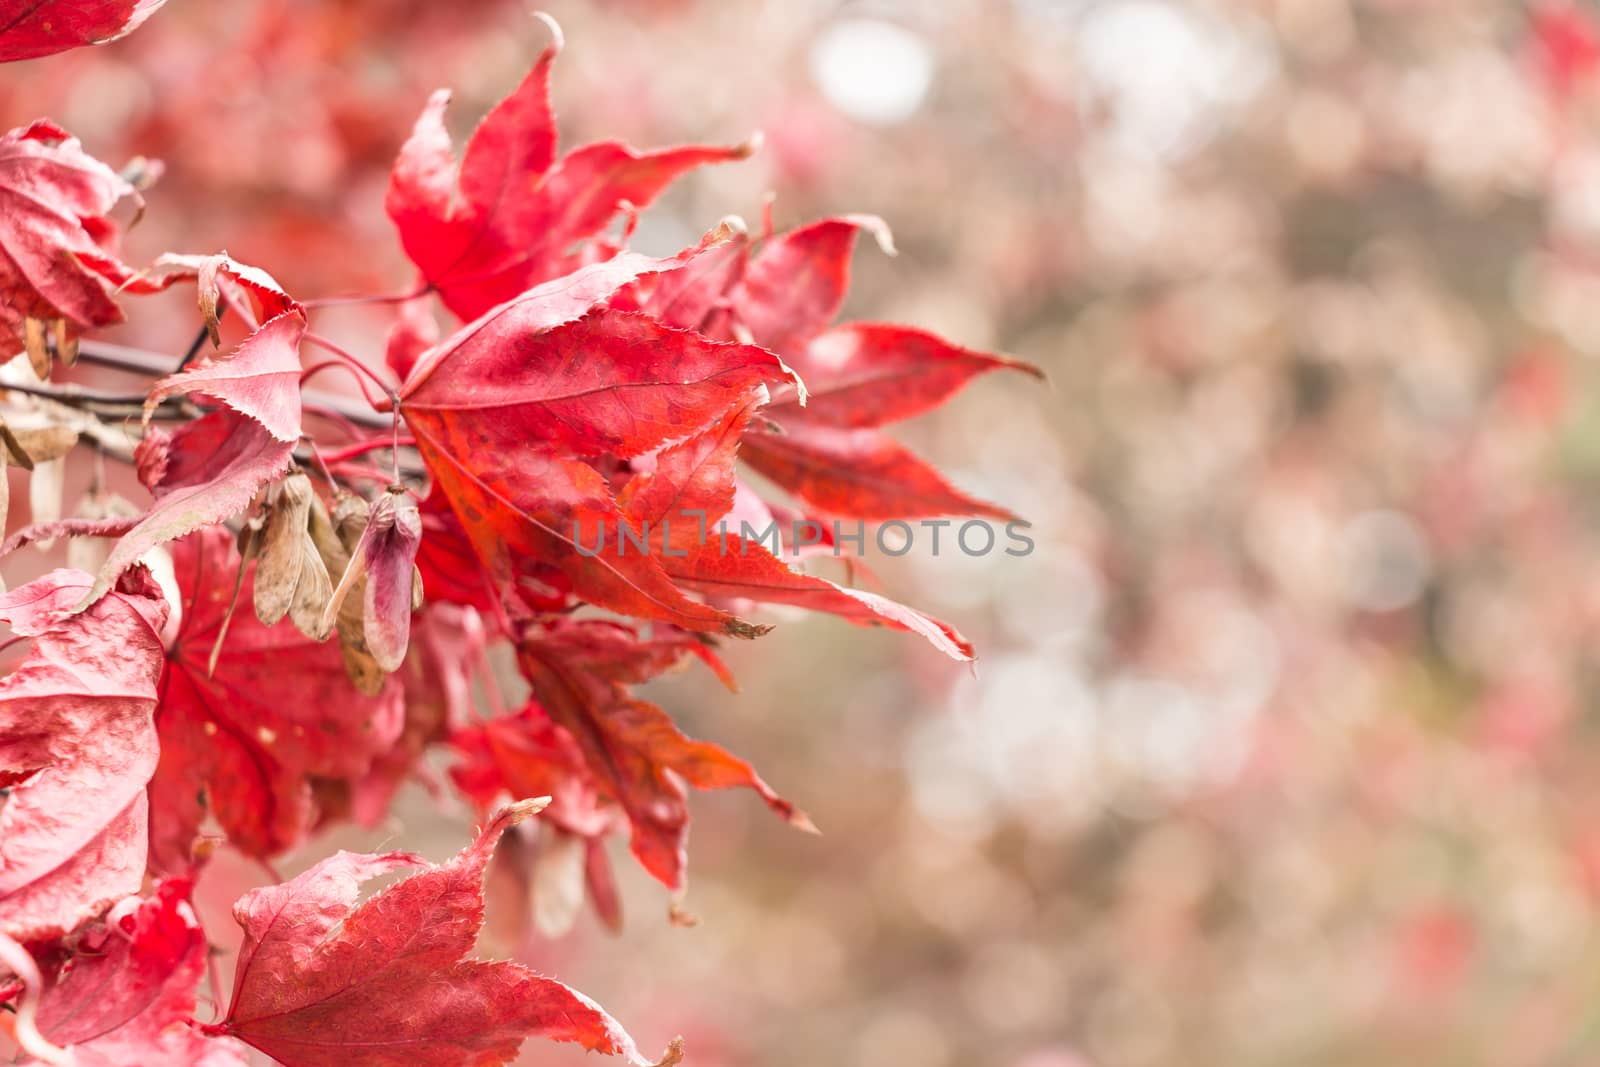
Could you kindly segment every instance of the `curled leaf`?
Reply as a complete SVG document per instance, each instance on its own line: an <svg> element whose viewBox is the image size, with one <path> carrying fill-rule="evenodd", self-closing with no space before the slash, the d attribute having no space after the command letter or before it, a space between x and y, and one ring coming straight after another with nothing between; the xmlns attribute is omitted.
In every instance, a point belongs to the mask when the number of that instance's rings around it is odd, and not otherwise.
<svg viewBox="0 0 1600 1067"><path fill-rule="evenodd" d="M204 1036L189 1023L196 1010L196 990L205 973L209 947L187 896L191 886L185 878L159 882L150 896L123 898L100 920L76 934L73 951L52 966L38 1013L38 1028L52 1043L69 1048L73 1067L127 1067L131 1064L197 1067L245 1067L245 1049L229 1038Z"/></svg>
<svg viewBox="0 0 1600 1067"><path fill-rule="evenodd" d="M87 605L115 580L118 573L153 547L240 513L258 491L290 466L301 429L298 346L306 325L303 310L265 273L221 257L165 257L157 263L177 267L172 277L195 277L208 326L213 329L222 277L255 294L266 321L229 354L160 380L149 393L145 407L146 424L162 401L172 396L194 394L224 406L172 432L147 436L135 456L141 478L157 498L148 515L113 548L83 604Z"/></svg>
<svg viewBox="0 0 1600 1067"><path fill-rule="evenodd" d="M51 333L60 349L81 331L122 321L122 313L109 291L132 277L132 272L112 255L118 226L108 216L119 199L139 197L134 188L106 165L86 154L77 140L45 119L0 135L0 358L25 350L40 379L49 375ZM5 14L0 14L0 60L19 26ZM52 2L45 7L62 10L72 5ZM36 12L21 16L23 25Z"/></svg>

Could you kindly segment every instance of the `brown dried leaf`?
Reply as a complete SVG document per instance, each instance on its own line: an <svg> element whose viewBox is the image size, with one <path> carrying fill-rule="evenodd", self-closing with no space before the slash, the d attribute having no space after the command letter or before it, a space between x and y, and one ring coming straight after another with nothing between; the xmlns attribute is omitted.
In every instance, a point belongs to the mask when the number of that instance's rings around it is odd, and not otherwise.
<svg viewBox="0 0 1600 1067"><path fill-rule="evenodd" d="M0 419L0 444L3 444L3 456L5 464L17 465L29 470L33 468L33 462L31 457L6 423L4 419Z"/></svg>
<svg viewBox="0 0 1600 1067"><path fill-rule="evenodd" d="M38 378L42 381L48 379L51 365L51 358L46 339L46 324L44 320L30 316L24 319L24 345L30 365Z"/></svg>
<svg viewBox="0 0 1600 1067"><path fill-rule="evenodd" d="M21 448L30 462L18 464L29 468L34 463L43 463L62 458L75 446L80 435L76 428L62 424L50 424L36 427L13 426L6 435L8 448L13 446Z"/></svg>

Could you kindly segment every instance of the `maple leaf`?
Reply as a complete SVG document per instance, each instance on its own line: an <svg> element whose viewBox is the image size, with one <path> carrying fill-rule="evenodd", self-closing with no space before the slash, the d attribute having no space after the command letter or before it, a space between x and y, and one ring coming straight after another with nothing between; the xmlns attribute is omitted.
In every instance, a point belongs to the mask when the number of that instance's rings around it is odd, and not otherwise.
<svg viewBox="0 0 1600 1067"><path fill-rule="evenodd" d="M631 849L644 868L671 890L683 888L688 817L686 783L700 789L751 788L777 813L800 829L813 830L810 820L763 781L750 766L714 744L685 737L662 708L633 697L628 688L676 666L701 645L693 635L679 634L645 640L629 627L600 620L566 620L526 631L518 645L518 663L543 708L576 742L598 787L621 805L632 827Z"/></svg>
<svg viewBox="0 0 1600 1067"><path fill-rule="evenodd" d="M734 509L737 494L736 457L761 398L753 397L746 405L733 409L720 424L656 456L653 469L636 474L619 496L634 523L656 529L662 566L677 581L717 597L786 604L834 614L860 625L881 625L919 634L940 651L958 660L972 659L973 648L953 627L879 595L840 586L823 578L793 570L759 542L730 529L722 520Z"/></svg>
<svg viewBox="0 0 1600 1067"><path fill-rule="evenodd" d="M71 930L115 900L138 889L145 870L146 788L157 763L157 738L153 720L162 659L160 632L167 615L166 601L146 569L130 570L115 590L82 615L65 616L92 580L81 572L58 570L0 597L0 616L18 635L35 638L27 658L0 682L0 784L10 789L0 813L0 931L22 942L54 937Z"/></svg>
<svg viewBox="0 0 1600 1067"><path fill-rule="evenodd" d="M0 63L45 56L82 46L109 42L129 33L164 4L166 0L14 0L0 15Z"/></svg>
<svg viewBox="0 0 1600 1067"><path fill-rule="evenodd" d="M641 315L602 306L617 289L647 272L691 261L704 246L667 261L626 254L530 290L464 328L419 362L400 393L401 408L440 492L447 497L496 588L516 604L520 585L538 565L559 569L575 594L595 605L696 630L718 630L753 637L759 630L686 596L648 554L582 552L578 547L618 533L625 520L602 473L578 456L638 456L711 425L757 383L791 378L780 359L755 346L714 342Z"/></svg>
<svg viewBox="0 0 1600 1067"><path fill-rule="evenodd" d="M1020 361L962 348L923 330L890 324L853 322L829 327L846 299L851 251L860 230L872 232L887 252L894 248L886 226L873 216L843 216L819 221L767 240L752 257L743 237L729 242L718 259L686 264L624 292L616 303L720 336L744 336L780 355L805 385L805 396L789 395L780 383L764 416L782 430L755 429L747 435L742 457L753 469L823 513L865 519L909 519L955 515L979 515L1010 520L1013 513L960 492L925 461L876 428L929 411L947 401L977 375L1007 369L1042 378L1038 369Z"/></svg>
<svg viewBox="0 0 1600 1067"><path fill-rule="evenodd" d="M349 683L337 645L311 640L287 623L264 626L248 608L235 610L234 581L241 563L228 531L210 526L172 545L174 570L181 595L182 623L167 652L156 722L161 744L161 759L151 784L151 855L156 868L177 873L189 869L192 843L207 809L213 813L234 845L251 856L270 856L298 842L314 819L309 776L353 777L366 773L375 757L394 743L402 727L403 699L399 685L391 683L373 698L362 695ZM246 566L238 592L238 605L251 603L254 566ZM220 633L224 633L213 673L209 665Z"/></svg>
<svg viewBox="0 0 1600 1067"><path fill-rule="evenodd" d="M149 897L128 897L113 907L103 921L85 931L52 974L38 1008L37 1028L53 1045L71 1047L72 1062L80 1067L181 1064L185 1067L245 1067L245 1048L230 1038L204 1036L191 1023L196 1005L195 992L205 973L209 947L188 899L190 883L174 878L158 883Z"/></svg>
<svg viewBox="0 0 1600 1067"><path fill-rule="evenodd" d="M199 304L208 327L215 331L221 282L224 277L255 295L265 321L229 354L157 381L144 406L147 424L154 409L168 397L193 394L223 406L169 434L150 435L140 444L140 474L157 499L139 523L114 545L83 603L92 602L127 566L154 547L237 514L247 506L259 490L293 464L293 450L301 434L298 345L306 327L305 312L264 272L234 263L225 254L209 257L166 257L179 268L169 279L193 277L198 281Z"/></svg>
<svg viewBox="0 0 1600 1067"><path fill-rule="evenodd" d="M646 1063L623 1028L587 997L515 963L468 959L483 918L482 876L495 844L509 826L542 808L543 799L510 806L494 817L471 845L445 864L433 865L408 852L367 855L340 852L288 882L251 891L237 902L233 912L244 934L228 1016L205 1030L239 1038L289 1067L345 1067L355 1057L373 1067L489 1067L509 1061L527 1036L577 1043L589 1050L621 1055L636 1064ZM361 882L408 867L424 869L356 905Z"/></svg>
<svg viewBox="0 0 1600 1067"><path fill-rule="evenodd" d="M139 199L136 189L112 170L83 151L79 141L46 119L0 134L0 300L0 358L27 350L40 377L48 372L47 329L55 335L56 348L70 361L79 332L121 321L124 315L107 290L129 280L133 273L116 259L112 251L117 227L107 216L121 198ZM8 36L0 30L0 50Z"/></svg>
<svg viewBox="0 0 1600 1067"><path fill-rule="evenodd" d="M732 314L756 341L780 353L808 385L806 404L781 399L767 413L786 433L751 433L743 458L773 482L826 513L868 519L905 519L968 514L1010 519L1011 513L955 490L932 466L873 427L924 412L944 402L976 375L1003 368L1039 375L1030 365L957 347L925 331L883 324L853 323L827 330L843 303L849 280L849 261L856 234L863 228L875 233L888 252L894 249L880 220L867 216L824 219L771 239L751 259L743 280L731 293Z"/></svg>
<svg viewBox="0 0 1600 1067"><path fill-rule="evenodd" d="M556 125L549 99L549 73L562 44L559 28L546 17L554 38L519 87L492 109L473 133L457 169L443 115L450 97L444 90L433 95L395 161L386 200L387 211L397 227L406 252L451 311L467 321L536 284L567 274L589 260L606 258L615 248L572 249L596 237L626 204L641 210L679 175L703 164L745 158L752 146L696 146L639 152L617 142L592 143L556 159Z"/></svg>

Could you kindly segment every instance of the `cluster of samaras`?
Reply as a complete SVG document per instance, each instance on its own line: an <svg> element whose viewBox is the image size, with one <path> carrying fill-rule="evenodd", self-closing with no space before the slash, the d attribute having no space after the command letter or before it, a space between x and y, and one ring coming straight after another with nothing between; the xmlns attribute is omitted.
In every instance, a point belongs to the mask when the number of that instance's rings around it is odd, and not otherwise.
<svg viewBox="0 0 1600 1067"><path fill-rule="evenodd" d="M482 121L458 162L442 121L446 96L430 100L394 165L386 206L422 282L397 308L383 376L345 356L308 367L314 313L263 272L225 256L166 256L142 271L118 260L111 211L136 189L47 121L0 136L0 356L0 411L7 462L56 471L80 438L135 465L148 505L98 509L17 531L0 552L40 539L71 538L77 563L0 596L0 619L32 644L0 689L0 1000L25 1051L40 1059L86 1064L240 1064L246 1042L289 1065L504 1063L530 1033L639 1058L628 1036L592 1002L515 964L466 960L482 916L481 876L500 835L538 809L538 846L504 854L560 867L539 880L569 883L538 914L559 929L586 894L607 923L620 921L603 840L626 832L639 863L674 892L683 888L688 788L750 787L792 824L810 823L735 756L682 734L663 710L632 695L631 687L696 656L725 678L715 641L764 632L740 616L764 602L798 606L915 633L958 660L972 651L953 628L885 598L799 571L764 543L702 535L708 523L820 516L872 520L1007 513L963 495L880 427L939 405L977 374L1017 365L900 325L836 323L857 231L888 234L873 218L835 218L758 240L730 222L670 259L633 254L610 232L689 168L743 156L744 148L690 147L648 152L597 142L559 156L547 85L559 35L522 84ZM333 856L297 878L246 894L234 908L245 935L230 1007L217 1023L192 1021L207 945L186 897L217 841L267 859L337 817L376 820L427 745L455 751L454 782L483 812L487 829L453 861L435 866L407 853ZM216 353L154 382L135 415L51 386L52 363L71 363L83 332L118 321L143 293L192 283ZM469 698L489 642L508 642L534 697L513 712L480 713ZM313 403L303 379L334 365L375 380L370 413L358 421ZM765 502L738 478L739 459L793 496L794 506ZM0 59L39 53L17 35L57 32L25 20L0 35ZM406 865L424 869L356 906L360 881ZM632 552L580 551L601 530L635 532ZM466 325L437 337L434 299ZM165 590L142 560L171 561ZM129 449L122 424L143 428Z"/></svg>

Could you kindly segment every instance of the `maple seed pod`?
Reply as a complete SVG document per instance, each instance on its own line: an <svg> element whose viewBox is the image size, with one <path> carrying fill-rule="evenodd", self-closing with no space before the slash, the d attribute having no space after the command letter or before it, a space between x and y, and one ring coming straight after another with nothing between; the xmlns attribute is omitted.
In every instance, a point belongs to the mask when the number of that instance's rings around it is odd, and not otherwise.
<svg viewBox="0 0 1600 1067"><path fill-rule="evenodd" d="M384 687L386 674L377 663L367 645L364 622L364 595L345 596L336 608L335 625L347 674L357 689L368 696L376 695ZM329 574L344 575L350 566L350 551L340 533L339 526L349 530L353 524L361 522L365 507L361 499L342 493L335 505L335 514L331 517L319 498L314 498L311 505L309 529L312 540ZM355 528L351 543L359 540L360 530ZM364 593L364 577L355 585Z"/></svg>
<svg viewBox="0 0 1600 1067"><path fill-rule="evenodd" d="M360 583L366 645L384 672L396 671L404 659L409 640L410 620L417 597L418 577L414 563L423 532L418 507L403 487L393 486L370 503L361 532L350 552L350 561L324 613L326 623ZM339 531L354 530L356 519L347 510Z"/></svg>
<svg viewBox="0 0 1600 1067"><path fill-rule="evenodd" d="M288 615L297 630L318 641L327 637L334 623L324 612L333 592L330 574L310 534L310 513L315 494L307 475L295 471L269 491L254 588L254 603L257 616L264 624L273 625Z"/></svg>
<svg viewBox="0 0 1600 1067"><path fill-rule="evenodd" d="M368 511L368 504L361 497L348 493L341 493L336 499L332 517L333 524L340 542L348 553L352 553L365 531Z"/></svg>

